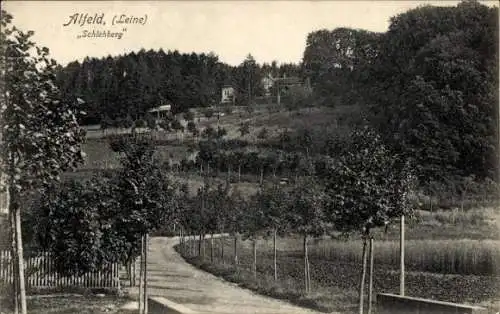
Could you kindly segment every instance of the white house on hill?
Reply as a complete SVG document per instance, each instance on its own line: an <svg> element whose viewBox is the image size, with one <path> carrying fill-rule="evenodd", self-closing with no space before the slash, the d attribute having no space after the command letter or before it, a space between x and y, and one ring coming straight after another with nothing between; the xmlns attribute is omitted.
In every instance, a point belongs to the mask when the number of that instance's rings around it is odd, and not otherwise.
<svg viewBox="0 0 500 314"><path fill-rule="evenodd" d="M163 105L156 107L155 107L149 110L148 112L152 114L158 119L160 119L166 117L171 110L171 104L165 104L167 105Z"/></svg>
<svg viewBox="0 0 500 314"><path fill-rule="evenodd" d="M228 85L224 85L222 88L221 95L221 103L233 103L234 101L234 89L232 86Z"/></svg>

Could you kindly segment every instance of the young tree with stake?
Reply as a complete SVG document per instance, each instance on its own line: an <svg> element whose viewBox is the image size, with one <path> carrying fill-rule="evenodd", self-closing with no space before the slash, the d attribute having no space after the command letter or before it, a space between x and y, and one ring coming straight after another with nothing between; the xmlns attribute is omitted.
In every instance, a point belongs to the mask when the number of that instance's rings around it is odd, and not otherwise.
<svg viewBox="0 0 500 314"><path fill-rule="evenodd" d="M349 142L345 143L336 160L328 160L326 169L321 175L330 198L328 209L329 218L340 231L350 232L355 231L361 232L363 241L363 266L360 287L359 312L363 314L364 292L367 258L366 249L368 240L373 245L371 232L373 228L385 226L404 215L411 214L408 196L412 188L413 179L408 164L393 154L389 148L385 146L378 134L368 127L354 130L349 138ZM370 267L370 289L368 313L372 312L372 291L373 263ZM370 262L374 253L371 245L370 250Z"/></svg>
<svg viewBox="0 0 500 314"><path fill-rule="evenodd" d="M81 149L81 143L84 138L84 131L79 127L76 116L79 112L74 104L62 100L60 92L55 83L57 62L49 57L49 49L37 46L31 39L33 31L24 32L11 25L12 16L2 9L0 20L1 27L0 38L0 70L2 78L0 85L0 146L0 169L6 178L5 185L0 188L7 189L10 197L9 212L14 238L13 252L15 267L14 287L17 293L15 297L21 314L26 314L27 310L26 299L21 228L21 201L27 193L37 190L43 190L51 182L59 180L61 173L77 166L83 159L84 155ZM35 50L35 55L30 54Z"/></svg>
<svg viewBox="0 0 500 314"><path fill-rule="evenodd" d="M303 177L296 185L290 193L289 205L287 212L287 219L292 229L303 235L305 293L311 293L310 270L308 255L308 236L318 236L322 235L328 230L327 217L325 214L325 207L327 203L327 195L322 187L311 177Z"/></svg>

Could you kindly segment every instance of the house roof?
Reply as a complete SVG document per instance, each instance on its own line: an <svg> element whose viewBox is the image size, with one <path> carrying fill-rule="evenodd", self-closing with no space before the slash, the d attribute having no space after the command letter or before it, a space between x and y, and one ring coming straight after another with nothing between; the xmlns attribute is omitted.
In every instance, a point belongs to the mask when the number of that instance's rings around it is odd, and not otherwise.
<svg viewBox="0 0 500 314"><path fill-rule="evenodd" d="M169 111L171 109L171 105L169 104L165 105L163 105L150 109L151 110L147 111L151 113L156 112Z"/></svg>

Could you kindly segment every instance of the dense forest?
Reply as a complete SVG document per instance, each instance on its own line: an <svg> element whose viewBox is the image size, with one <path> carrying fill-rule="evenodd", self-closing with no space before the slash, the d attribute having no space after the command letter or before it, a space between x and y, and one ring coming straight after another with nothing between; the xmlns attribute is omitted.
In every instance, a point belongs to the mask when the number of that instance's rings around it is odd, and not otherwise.
<svg viewBox="0 0 500 314"><path fill-rule="evenodd" d="M71 99L78 97L85 101L83 108L87 113L82 124L96 124L106 117L112 120L125 119L129 116L134 120L142 116L148 109L167 103L171 103L173 113L184 112L193 107L204 107L217 105L221 98L221 86L230 85L235 88L236 103L240 105L248 105L250 97L263 96L262 77L269 74L275 77L281 75L296 76L300 75L300 66L293 64L258 64L250 54L239 66L231 66L220 61L214 53L181 53L176 50L165 52L161 49L157 51L143 50L125 55L100 59L86 57L81 64L77 61L69 63L66 67L59 69L58 79L63 95Z"/></svg>
<svg viewBox="0 0 500 314"><path fill-rule="evenodd" d="M398 153L406 156L413 161L422 180L432 180L445 181L455 176L497 177L498 159L498 8L485 6L475 1L465 1L454 7L421 6L391 18L389 29L386 33L374 33L356 29L338 28L332 31L322 30L309 34L303 60L304 70L311 78L317 96L322 103L332 105L359 104L365 111L368 122L377 129Z"/></svg>

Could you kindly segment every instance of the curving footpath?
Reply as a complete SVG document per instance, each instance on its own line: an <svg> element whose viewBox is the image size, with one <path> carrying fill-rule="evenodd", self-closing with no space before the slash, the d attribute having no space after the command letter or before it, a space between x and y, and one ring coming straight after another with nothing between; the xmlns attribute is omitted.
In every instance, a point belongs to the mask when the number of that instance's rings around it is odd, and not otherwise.
<svg viewBox="0 0 500 314"><path fill-rule="evenodd" d="M283 301L259 295L249 290L241 288L234 284L225 281L213 275L198 269L188 263L173 249L178 242L176 238L155 237L150 239L148 254L148 295L163 297L190 309L197 313L231 314L238 313L244 314L257 313L275 314L286 313L321 313L292 305Z"/></svg>

